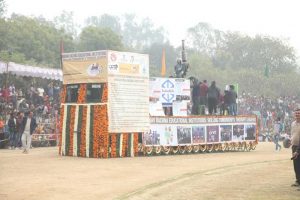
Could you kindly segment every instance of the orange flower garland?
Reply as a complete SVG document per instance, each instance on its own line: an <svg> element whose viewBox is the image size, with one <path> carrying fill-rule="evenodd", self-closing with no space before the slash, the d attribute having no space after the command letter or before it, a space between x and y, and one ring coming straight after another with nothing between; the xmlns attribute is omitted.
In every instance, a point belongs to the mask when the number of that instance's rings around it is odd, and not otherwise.
<svg viewBox="0 0 300 200"><path fill-rule="evenodd" d="M116 152L117 148L117 134L113 133L112 135L111 133L111 156L112 158L116 158L117 156L117 150Z"/></svg>
<svg viewBox="0 0 300 200"><path fill-rule="evenodd" d="M98 157L103 158L108 158L108 137L109 139L108 132L108 124L107 109L107 105L100 105L100 109L99 113L100 115L96 117L100 120L98 122L100 126L100 130L99 141L100 152Z"/></svg>
<svg viewBox="0 0 300 200"><path fill-rule="evenodd" d="M87 85L83 83L82 85L81 83L78 91L78 98L77 103L85 103L85 102L86 97Z"/></svg>
<svg viewBox="0 0 300 200"><path fill-rule="evenodd" d="M59 135L59 155L61 155L62 143L62 137L63 127L63 123L64 117L63 119L64 113L64 106L62 105L60 109L60 120Z"/></svg>
<svg viewBox="0 0 300 200"><path fill-rule="evenodd" d="M73 145L74 131L75 115L76 106L71 106L70 111L70 125L69 123L70 129L69 127L70 133L70 142L68 155L71 156L73 156Z"/></svg>
<svg viewBox="0 0 300 200"><path fill-rule="evenodd" d="M86 157L86 128L87 112L87 106L83 106L82 119L82 126L80 132L81 132L80 143L80 155L78 156Z"/></svg>
<svg viewBox="0 0 300 200"><path fill-rule="evenodd" d="M65 103L67 89L66 85L63 85L61 91L60 95L60 99L61 103Z"/></svg>
<svg viewBox="0 0 300 200"><path fill-rule="evenodd" d="M122 157L126 157L127 155L126 156L126 151L128 151L128 134L126 133L122 133L123 137L122 150Z"/></svg>
<svg viewBox="0 0 300 200"><path fill-rule="evenodd" d="M134 156L138 156L138 134L140 133L134 133L133 147L134 149Z"/></svg>
<svg viewBox="0 0 300 200"><path fill-rule="evenodd" d="M103 88L103 92L101 102L104 103L108 102L108 88L107 83L104 83Z"/></svg>
<svg viewBox="0 0 300 200"><path fill-rule="evenodd" d="M101 107L99 105L95 105L94 108L94 119L90 119L93 120L93 157L95 157L95 158L99 157L100 151L100 142L101 126L101 122L100 124L99 119L101 115Z"/></svg>

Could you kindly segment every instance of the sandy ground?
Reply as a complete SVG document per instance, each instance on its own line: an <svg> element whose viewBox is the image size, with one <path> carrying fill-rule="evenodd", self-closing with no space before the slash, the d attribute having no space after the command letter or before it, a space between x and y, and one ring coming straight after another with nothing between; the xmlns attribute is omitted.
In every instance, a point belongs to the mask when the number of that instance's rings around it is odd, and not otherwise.
<svg viewBox="0 0 300 200"><path fill-rule="evenodd" d="M260 143L255 151L244 152L211 153L170 156L160 156L114 159L95 159L58 156L57 148L40 148L32 149L29 154L22 154L20 150L0 150L0 200L13 199L19 200L24 199L29 200L52 199L62 200L103 199L179 199L226 199L235 200L240 199L267 200L300 200L300 192L295 188L290 187L294 180L290 149L284 149L279 152L274 152L274 143Z"/></svg>

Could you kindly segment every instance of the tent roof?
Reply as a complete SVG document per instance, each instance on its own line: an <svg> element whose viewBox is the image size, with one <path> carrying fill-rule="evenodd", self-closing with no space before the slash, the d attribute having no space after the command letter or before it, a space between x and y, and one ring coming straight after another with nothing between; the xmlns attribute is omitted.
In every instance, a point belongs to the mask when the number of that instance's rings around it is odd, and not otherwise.
<svg viewBox="0 0 300 200"><path fill-rule="evenodd" d="M7 71L18 76L23 76L36 77L53 80L58 80L62 81L63 75L62 70L60 69L46 68L29 66L25 65L18 64L13 62L9 62L8 65L8 69L6 63L0 62L0 74L5 73Z"/></svg>

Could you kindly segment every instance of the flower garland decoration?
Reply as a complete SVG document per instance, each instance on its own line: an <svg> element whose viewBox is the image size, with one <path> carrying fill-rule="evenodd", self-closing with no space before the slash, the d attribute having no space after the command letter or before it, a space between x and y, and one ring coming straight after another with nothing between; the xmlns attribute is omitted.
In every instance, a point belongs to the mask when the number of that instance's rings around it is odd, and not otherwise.
<svg viewBox="0 0 300 200"><path fill-rule="evenodd" d="M101 102L104 103L108 102L108 88L107 83L104 83L103 86L103 90Z"/></svg>
<svg viewBox="0 0 300 200"><path fill-rule="evenodd" d="M116 158L117 156L117 134L113 133L112 135L111 133L111 156L112 158Z"/></svg>
<svg viewBox="0 0 300 200"><path fill-rule="evenodd" d="M139 133L134 133L134 143L133 141L134 149L134 156L138 156L138 137Z"/></svg>
<svg viewBox="0 0 300 200"><path fill-rule="evenodd" d="M85 103L86 99L87 84L83 83L82 85L81 83L78 91L78 98L77 103Z"/></svg>
<svg viewBox="0 0 300 200"><path fill-rule="evenodd" d="M122 143L123 141L122 148L122 157L125 157L128 150L128 134L126 133L122 133L123 135L123 139Z"/></svg>
<svg viewBox="0 0 300 200"><path fill-rule="evenodd" d="M100 119L99 120L98 123L101 124L100 129L99 142L99 146L100 150L99 155L98 157L103 158L108 158L108 137L109 139L108 132L108 122L107 109L107 105L100 105L100 115L96 117Z"/></svg>
<svg viewBox="0 0 300 200"><path fill-rule="evenodd" d="M93 138L93 157L98 158L100 155L100 141L101 127L101 123L99 123L99 121L98 117L101 116L101 109L100 105L95 105L94 107L93 130L94 137Z"/></svg>
<svg viewBox="0 0 300 200"><path fill-rule="evenodd" d="M67 89L66 85L63 85L63 87L60 94L60 101L61 103L65 103Z"/></svg>
<svg viewBox="0 0 300 200"><path fill-rule="evenodd" d="M86 157L86 128L87 112L87 106L83 106L82 117L81 131L80 144L80 156L82 157Z"/></svg>
<svg viewBox="0 0 300 200"><path fill-rule="evenodd" d="M69 133L70 138L68 155L71 156L73 156L73 145L74 131L75 115L76 106L71 106L70 111L70 123L66 125L70 126L69 127L69 129L70 135Z"/></svg>

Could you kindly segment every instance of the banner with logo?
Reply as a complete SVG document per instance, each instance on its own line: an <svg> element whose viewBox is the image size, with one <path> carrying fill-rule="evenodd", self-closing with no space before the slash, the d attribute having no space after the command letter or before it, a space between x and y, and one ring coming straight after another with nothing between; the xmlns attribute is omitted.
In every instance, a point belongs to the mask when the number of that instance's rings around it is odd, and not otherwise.
<svg viewBox="0 0 300 200"><path fill-rule="evenodd" d="M256 121L256 116L238 116L234 117L228 116L213 117L205 116L201 116L197 117L150 117L150 131L144 133L144 144L150 146L156 145L169 146L187 145L208 144L231 142L255 141L258 133Z"/></svg>
<svg viewBox="0 0 300 200"><path fill-rule="evenodd" d="M108 112L109 118L109 132L112 133L144 132L149 130L149 55L125 52L108 51L108 90L109 108Z"/></svg>
<svg viewBox="0 0 300 200"><path fill-rule="evenodd" d="M153 99L158 100L165 106L172 106L173 101L181 101L183 100L190 101L190 80L181 78L151 78L149 83L150 85L150 99Z"/></svg>
<svg viewBox="0 0 300 200"><path fill-rule="evenodd" d="M67 53L62 54L63 70L63 84L86 83L94 83L107 82L107 51L94 51L92 52Z"/></svg>

